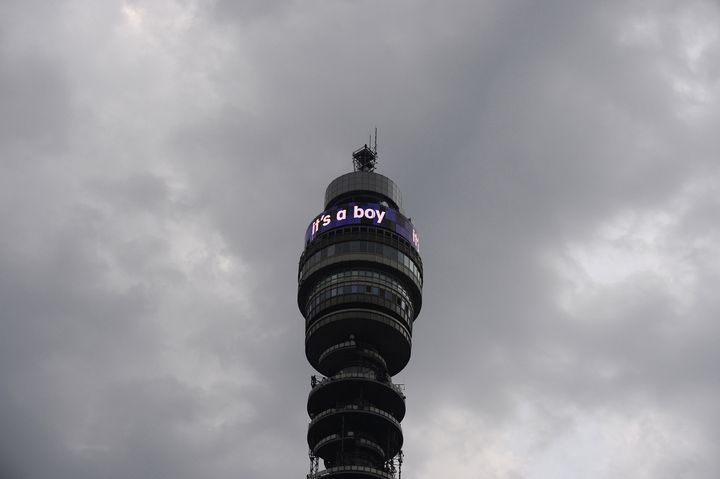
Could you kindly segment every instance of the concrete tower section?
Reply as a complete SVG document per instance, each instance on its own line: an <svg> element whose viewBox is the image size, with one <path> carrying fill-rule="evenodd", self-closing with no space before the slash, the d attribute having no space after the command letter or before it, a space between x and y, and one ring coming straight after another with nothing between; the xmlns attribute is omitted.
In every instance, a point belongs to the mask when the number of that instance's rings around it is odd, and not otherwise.
<svg viewBox="0 0 720 479"><path fill-rule="evenodd" d="M391 378L402 370L410 360L413 323L421 309L423 274L417 231L403 211L400 191L391 179L373 172L377 153L366 146L353 153L355 171L336 178L326 189L324 211L313 219L306 232L304 250L299 261L298 304L305 319L305 347L308 361L322 376L313 376L307 406L310 422L307 436L312 467L308 478L391 479L401 475L403 435L400 423L405 415L405 396L401 387L393 383ZM321 458L325 469L319 470Z"/></svg>

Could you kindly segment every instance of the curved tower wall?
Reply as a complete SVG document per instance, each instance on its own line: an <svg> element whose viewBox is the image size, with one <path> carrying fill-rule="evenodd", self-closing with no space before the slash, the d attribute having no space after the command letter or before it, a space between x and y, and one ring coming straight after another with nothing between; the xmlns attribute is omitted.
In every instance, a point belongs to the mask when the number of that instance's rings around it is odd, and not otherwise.
<svg viewBox="0 0 720 479"><path fill-rule="evenodd" d="M306 355L309 362L324 377L313 379L307 405L310 421L307 438L313 465L309 478L393 478L402 455L403 434L400 423L405 413L405 397L401 388L390 379L405 367L410 358L413 323L421 309L423 273L417 232L403 211L400 191L391 179L371 171L357 171L340 176L329 184L325 196L325 210L312 220L306 232L304 250L300 258L298 281L298 305L305 319ZM326 468L318 472L318 462L321 458Z"/></svg>

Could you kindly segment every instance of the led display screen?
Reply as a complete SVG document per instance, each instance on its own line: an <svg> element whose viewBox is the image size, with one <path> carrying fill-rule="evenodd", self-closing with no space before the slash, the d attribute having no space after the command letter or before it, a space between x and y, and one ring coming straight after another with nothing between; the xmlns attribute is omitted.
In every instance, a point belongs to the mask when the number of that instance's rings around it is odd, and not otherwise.
<svg viewBox="0 0 720 479"><path fill-rule="evenodd" d="M340 227L350 225L372 225L388 229L398 234L407 240L419 251L419 238L413 225L406 217L395 210L384 205L373 203L350 203L326 210L317 216L307 228L305 239L306 245L314 240L318 234Z"/></svg>

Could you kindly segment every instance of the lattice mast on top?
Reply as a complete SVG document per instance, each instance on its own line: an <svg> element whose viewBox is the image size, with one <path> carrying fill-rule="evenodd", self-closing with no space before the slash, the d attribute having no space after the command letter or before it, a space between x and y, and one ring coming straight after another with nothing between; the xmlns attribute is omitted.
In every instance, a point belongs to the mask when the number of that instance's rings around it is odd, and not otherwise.
<svg viewBox="0 0 720 479"><path fill-rule="evenodd" d="M369 147L367 143L359 149L353 152L352 157L353 157L354 171L359 171L370 172L374 171L376 167L378 154L377 153L377 127L375 129L374 147ZM372 136L370 142L372 145Z"/></svg>

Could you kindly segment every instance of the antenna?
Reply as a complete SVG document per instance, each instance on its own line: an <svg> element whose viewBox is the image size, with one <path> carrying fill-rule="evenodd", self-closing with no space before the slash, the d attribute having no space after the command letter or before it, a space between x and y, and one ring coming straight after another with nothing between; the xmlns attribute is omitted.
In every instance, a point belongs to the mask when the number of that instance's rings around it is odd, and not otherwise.
<svg viewBox="0 0 720 479"><path fill-rule="evenodd" d="M372 149L366 144L363 147L353 152L352 155L354 167L354 171L373 172L376 166L376 155Z"/></svg>
<svg viewBox="0 0 720 479"><path fill-rule="evenodd" d="M354 167L354 171L372 172L375 170L377 161L377 126L374 129L374 147L373 144L373 135L371 130L369 137L369 141L361 148L353 152L352 155Z"/></svg>

